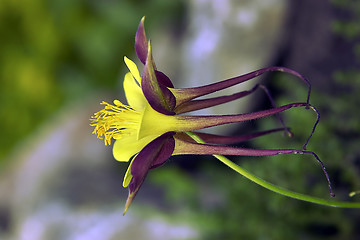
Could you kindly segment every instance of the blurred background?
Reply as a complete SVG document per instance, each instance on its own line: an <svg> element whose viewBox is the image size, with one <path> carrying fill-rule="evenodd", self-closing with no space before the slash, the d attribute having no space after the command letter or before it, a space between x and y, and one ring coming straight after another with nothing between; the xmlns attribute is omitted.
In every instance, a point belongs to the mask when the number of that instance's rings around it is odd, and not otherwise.
<svg viewBox="0 0 360 240"><path fill-rule="evenodd" d="M360 201L359 195L349 198L349 192L360 190L360 117L358 112L360 84L360 2L355 0L293 0L245 1L225 0L87 0L45 0L21 1L1 0L0 5L0 160L0 239L27 239L283 239L360 239L360 210L331 208L298 201L269 192L235 173L211 157L173 157L162 167L151 171L126 216L121 216L128 191L122 187L122 179L128 164L116 162L112 157L111 148L91 134L88 118L101 108L100 101L124 100L122 81L126 69L123 59L124 54L135 61L134 38L140 18L145 15L147 36L152 40L154 56L158 68L169 76L177 87L198 86L243 74L265 66L278 65L294 69L308 78L313 85L311 102L321 112L321 122L307 149L317 152L326 165L339 201ZM326 199L330 198L324 176L316 161L310 157L289 155L257 158L232 158L235 162L258 176L285 188ZM316 118L312 112L301 109L294 109L283 114L286 123L296 135L291 140L280 133L267 136L241 145L256 148L301 148L310 132ZM268 86L278 105L306 100L307 87L290 75L276 73L233 88L221 94L249 89L260 81ZM248 98L204 112L218 114L247 112L271 107L264 93L259 92ZM228 135L236 135L280 126L275 117L209 130Z"/></svg>

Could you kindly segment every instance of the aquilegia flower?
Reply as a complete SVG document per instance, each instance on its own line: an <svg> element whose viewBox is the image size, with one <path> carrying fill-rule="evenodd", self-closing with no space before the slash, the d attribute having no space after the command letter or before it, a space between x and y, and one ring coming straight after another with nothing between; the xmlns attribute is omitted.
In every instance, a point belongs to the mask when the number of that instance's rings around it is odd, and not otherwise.
<svg viewBox="0 0 360 240"><path fill-rule="evenodd" d="M102 102L105 107L91 117L91 126L95 127L93 133L105 141L105 145L110 144L114 138L113 155L116 160L126 162L131 160L123 182L123 187L129 187L129 195L125 207L125 213L139 190L149 170L160 166L173 155L189 154L208 155L216 154L225 155L254 156L268 156L280 154L313 154L320 163L328 179L325 169L320 161L314 153L305 150L305 144L303 150L291 149L254 149L231 147L225 145L250 139L282 129L277 129L236 137L229 137L200 133L196 133L208 144L200 144L191 139L185 132L226 124L256 119L276 114L291 108L298 107L314 108L309 104L309 94L306 102L293 103L261 111L243 114L231 115L191 116L185 113L221 104L241 98L255 91L259 85L248 91L239 92L232 95L198 100L194 99L235 85L251 79L269 71L278 71L287 72L297 76L308 84L307 80L294 71L286 68L278 67L264 68L244 75L201 87L182 89L175 88L169 78L157 69L152 54L151 44L147 40L144 27L144 17L140 22L135 39L135 48L137 56L144 65L143 71L141 76L135 63L125 57L125 62L130 71L125 76L123 85L128 105L123 104L118 100L114 100L113 104Z"/></svg>

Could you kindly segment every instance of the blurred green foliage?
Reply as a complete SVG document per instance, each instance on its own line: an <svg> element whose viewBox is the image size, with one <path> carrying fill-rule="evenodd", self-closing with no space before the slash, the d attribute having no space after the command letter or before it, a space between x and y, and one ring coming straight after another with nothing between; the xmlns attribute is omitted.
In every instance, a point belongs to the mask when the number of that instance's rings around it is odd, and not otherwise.
<svg viewBox="0 0 360 240"><path fill-rule="evenodd" d="M338 8L339 10L343 11L344 19L338 19L332 23L332 25L333 31L341 35L347 39L349 40L353 40L358 37L360 36L360 27L359 23L360 17L360 5L358 1L356 0L331 0L332 4Z"/></svg>
<svg viewBox="0 0 360 240"><path fill-rule="evenodd" d="M174 21L178 20L184 8L183 1L151 0L88 1L72 0L35 0L28 3L21 1L1 0L0 5L0 94L1 105L0 116L2 120L0 127L1 136L0 141L0 160L4 157L19 140L25 137L53 114L62 106L82 98L87 94L95 90L113 90L119 88L118 83L119 71L124 71L123 56L133 54L134 35L139 21L143 15L150 16L152 20L149 26L163 22L171 16Z"/></svg>

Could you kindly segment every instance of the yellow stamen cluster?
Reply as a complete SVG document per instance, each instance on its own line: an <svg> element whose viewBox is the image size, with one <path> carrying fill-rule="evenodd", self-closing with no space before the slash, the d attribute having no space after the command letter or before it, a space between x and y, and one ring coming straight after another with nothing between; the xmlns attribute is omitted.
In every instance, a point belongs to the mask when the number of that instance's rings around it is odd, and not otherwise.
<svg viewBox="0 0 360 240"><path fill-rule="evenodd" d="M114 100L114 106L104 101L100 104L105 105L104 109L103 109L96 113L90 119L91 123L90 125L96 127L92 133L97 135L98 139L104 139L105 145L111 145L111 138L119 139L126 135L137 132L140 125L141 117L141 113L135 110L128 106L123 104L118 100Z"/></svg>

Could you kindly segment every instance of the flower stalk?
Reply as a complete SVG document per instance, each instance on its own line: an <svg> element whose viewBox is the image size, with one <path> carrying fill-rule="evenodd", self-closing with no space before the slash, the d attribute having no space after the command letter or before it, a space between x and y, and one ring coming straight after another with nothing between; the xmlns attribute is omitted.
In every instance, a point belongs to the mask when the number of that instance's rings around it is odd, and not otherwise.
<svg viewBox="0 0 360 240"><path fill-rule="evenodd" d="M303 194L291 191L280 187L266 181L256 176L242 168L224 156L222 155L214 154L213 156L224 164L244 177L257 184L269 190L282 195L295 199L303 201L317 204L331 207L348 208L360 208L360 202L349 202L335 201L323 199ZM186 132L193 140L200 144L205 144L207 143L196 134L192 132ZM352 193L355 195L355 192Z"/></svg>

